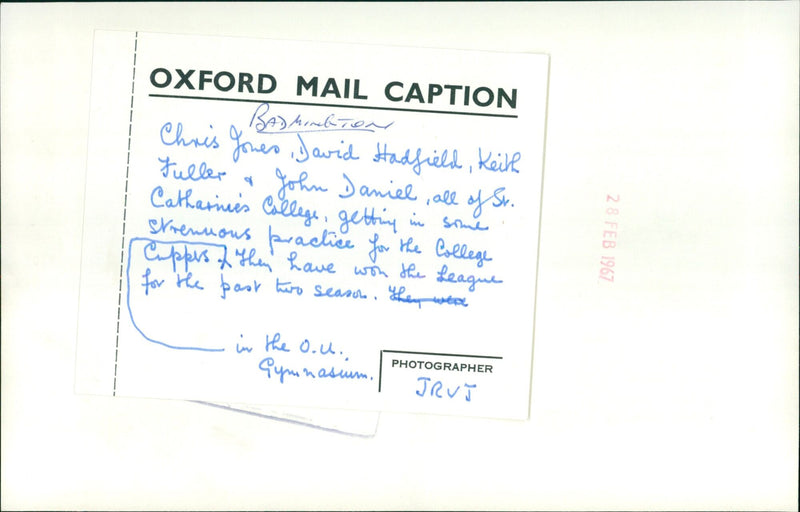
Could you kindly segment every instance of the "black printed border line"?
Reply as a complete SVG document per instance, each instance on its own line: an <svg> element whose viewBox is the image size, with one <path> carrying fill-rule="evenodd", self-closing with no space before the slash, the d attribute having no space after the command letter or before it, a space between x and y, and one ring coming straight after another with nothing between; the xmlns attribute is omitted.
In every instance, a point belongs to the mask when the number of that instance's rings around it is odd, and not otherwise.
<svg viewBox="0 0 800 512"><path fill-rule="evenodd" d="M475 358L492 359L501 360L504 358L500 356L491 356L477 355L463 354L441 353L410 351L394 350L380 350L379 373L378 392L381 392L383 357L384 352L389 353L409 354L424 355L439 356L454 357Z"/></svg>
<svg viewBox="0 0 800 512"><path fill-rule="evenodd" d="M431 110L391 107L381 107L361 105L337 104L306 102L276 101L264 99L214 97L162 94L151 93L149 96L159 98L184 99L241 102L277 104L284 105L315 106L321 107L344 108L389 111L420 113L445 114L488 117L505 118L518 118L517 114L501 114L477 112L471 112L440 110Z"/></svg>
<svg viewBox="0 0 800 512"><path fill-rule="evenodd" d="M136 62L138 46L138 30L135 35L132 73L129 124L127 151L123 213L122 234L122 242L120 260L120 266L116 334L114 372L114 376L112 396L116 395L117 370L118 366L119 335L123 278L123 268L125 244L127 200L128 194L128 183L130 164L130 157L132 126L133 106L134 98L135 82Z"/></svg>

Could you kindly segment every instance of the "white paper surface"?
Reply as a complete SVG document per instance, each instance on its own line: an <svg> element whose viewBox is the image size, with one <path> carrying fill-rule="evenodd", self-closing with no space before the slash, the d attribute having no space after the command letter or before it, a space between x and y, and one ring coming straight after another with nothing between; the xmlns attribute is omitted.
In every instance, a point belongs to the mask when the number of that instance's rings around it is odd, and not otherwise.
<svg viewBox="0 0 800 512"><path fill-rule="evenodd" d="M28 4L0 3L0 57L2 294L0 499L3 509L223 509L797 510L798 452L798 63L798 2L423 3ZM347 436L174 400L126 399L74 394L75 358L94 34L95 29L183 33L550 54L546 149L530 419L522 421L383 412L375 437ZM612 251L602 248L608 194L619 195L618 244ZM615 255L615 282L599 281L601 255ZM118 287L121 245L108 260ZM97 318L116 317L116 294L109 311L97 309ZM106 219L116 238L120 219Z"/></svg>
<svg viewBox="0 0 800 512"><path fill-rule="evenodd" d="M363 411L328 409L291 407L287 406L269 406L246 404L236 404L201 402L196 403L215 407L234 413L244 413L263 418L310 426L328 431L367 437L376 435L380 413L369 411Z"/></svg>
<svg viewBox="0 0 800 512"><path fill-rule="evenodd" d="M78 392L150 397L525 418L528 413L539 208L546 103L547 57L542 55L465 52L134 33L96 33L83 263L86 302L81 303L77 381ZM121 247L121 273L106 264ZM108 230L109 217L119 218L119 234ZM96 286L103 271L105 293Z"/></svg>

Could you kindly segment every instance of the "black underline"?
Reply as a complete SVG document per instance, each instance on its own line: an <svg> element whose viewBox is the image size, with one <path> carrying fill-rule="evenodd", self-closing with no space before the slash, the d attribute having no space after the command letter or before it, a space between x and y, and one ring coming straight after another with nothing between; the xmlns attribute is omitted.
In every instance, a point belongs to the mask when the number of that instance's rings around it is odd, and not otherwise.
<svg viewBox="0 0 800 512"><path fill-rule="evenodd" d="M430 110L392 107L383 107L360 105L301 102L279 101L259 99L197 96L160 94L150 93L149 97L204 100L241 102L262 103L289 105L310 106L359 109L406 112L421 113L444 114L488 117L507 118L518 118L517 114L502 114L440 110Z"/></svg>
<svg viewBox="0 0 800 512"><path fill-rule="evenodd" d="M502 357L498 356L469 355L465 354L440 353L422 352L412 351L390 350L384 350L381 352L394 353L408 354L427 355L442 356L463 357L477 358L498 359L503 359Z"/></svg>

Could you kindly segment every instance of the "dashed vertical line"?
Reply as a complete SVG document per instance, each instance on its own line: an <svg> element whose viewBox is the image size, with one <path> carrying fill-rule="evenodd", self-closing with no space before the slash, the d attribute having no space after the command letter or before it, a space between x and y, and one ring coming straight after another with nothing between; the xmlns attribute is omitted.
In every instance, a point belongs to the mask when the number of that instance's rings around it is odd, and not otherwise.
<svg viewBox="0 0 800 512"><path fill-rule="evenodd" d="M114 375L112 395L116 396L117 370L118 366L119 336L121 312L121 300L123 285L123 273L125 244L127 209L128 182L130 166L130 155L132 128L134 97L136 68L136 64L138 45L138 30L135 34L132 75L131 88L131 96L129 120L126 168L123 208L122 239L120 258L120 269L118 299L116 330L115 358L114 363Z"/></svg>

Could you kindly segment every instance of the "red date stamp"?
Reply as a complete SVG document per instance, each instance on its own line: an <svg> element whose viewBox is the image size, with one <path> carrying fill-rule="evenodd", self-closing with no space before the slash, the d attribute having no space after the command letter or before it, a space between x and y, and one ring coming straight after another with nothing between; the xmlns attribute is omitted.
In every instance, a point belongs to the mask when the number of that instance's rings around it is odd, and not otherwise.
<svg viewBox="0 0 800 512"><path fill-rule="evenodd" d="M620 195L615 195L607 194L606 199L606 207L605 211L606 217L603 228L602 241L603 254L600 259L600 265L598 278L613 283L615 275L615 256L614 252L617 246L617 238L619 225L618 220Z"/></svg>

